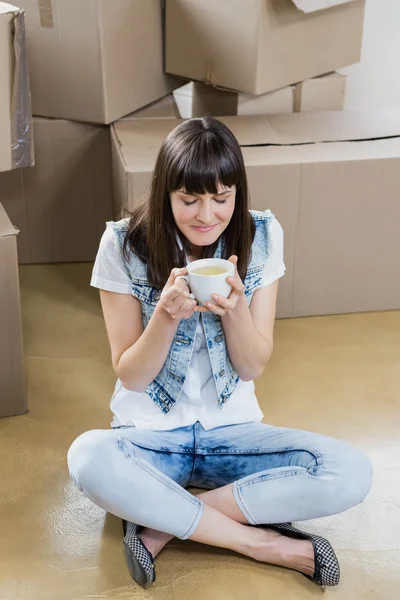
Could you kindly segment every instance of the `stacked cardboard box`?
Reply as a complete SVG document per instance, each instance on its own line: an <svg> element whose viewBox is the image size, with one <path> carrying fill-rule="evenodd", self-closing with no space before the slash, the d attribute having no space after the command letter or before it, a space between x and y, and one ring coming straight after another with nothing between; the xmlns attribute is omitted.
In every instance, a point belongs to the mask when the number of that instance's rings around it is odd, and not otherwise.
<svg viewBox="0 0 400 600"><path fill-rule="evenodd" d="M192 0L166 0L166 72L238 92L259 95L321 75L335 71L339 68L359 61L363 28L364 0L287 0L280 2L273 0Z"/></svg>
<svg viewBox="0 0 400 600"><path fill-rule="evenodd" d="M260 115L289 113L296 112L332 110L342 110L344 106L346 76L339 73L331 73L260 95L254 95L231 91L198 82L191 82L175 90L173 96L181 117L186 118L207 116Z"/></svg>
<svg viewBox="0 0 400 600"><path fill-rule="evenodd" d="M9 219L0 202L0 330L1 334L0 345L0 417L12 416L25 413L27 409L24 372L21 312L16 238L18 233Z"/></svg>
<svg viewBox="0 0 400 600"><path fill-rule="evenodd" d="M25 23L23 11L7 3L0 2L0 172L18 168L31 166L33 162L33 148L31 128L32 115L29 82L27 70L27 58L25 42Z"/></svg>
<svg viewBox="0 0 400 600"><path fill-rule="evenodd" d="M54 0L50 1L21 0L19 8L0 2L0 203L0 267L2 278L0 302L2 334L0 377L0 417L26 411L24 395L16 242L18 238L18 256L21 263L93 261L106 221L112 218L111 158L109 122L156 101L181 84L181 80L164 74L163 61L162 5L160 0L112 0ZM30 86L32 91L33 121L31 107Z"/></svg>
<svg viewBox="0 0 400 600"><path fill-rule="evenodd" d="M20 263L39 263L93 261L106 221L112 219L112 200L110 142L109 128L64 120L33 117L33 128L35 147L35 166L28 169L18 169L0 175L0 187L3 204L11 220L20 230L18 237L18 254Z"/></svg>
<svg viewBox="0 0 400 600"><path fill-rule="evenodd" d="M217 116L287 113L315 110L342 110L344 103L346 77L334 70L359 61L363 28L364 0L286 0L282 3L271 0L203 0L166 0L166 71L192 80L174 92L168 103L155 103L151 112L139 111L131 117L146 118L161 116L176 116L177 111L182 118L200 117L208 115Z"/></svg>
<svg viewBox="0 0 400 600"><path fill-rule="evenodd" d="M50 1L20 0L19 4L26 12L27 40L34 115L102 124L107 124L164 96L174 88L174 80L163 74L162 15L160 0L84 0L54 0Z"/></svg>
<svg viewBox="0 0 400 600"><path fill-rule="evenodd" d="M178 117L187 118L209 116L257 115L282 114L295 112L343 110L344 106L346 83L346 75L334 72L298 83L294 85L260 95L254 95L236 92L194 81L188 83L176 89L170 94L144 108L130 114L127 118L143 118Z"/></svg>
<svg viewBox="0 0 400 600"><path fill-rule="evenodd" d="M0 2L0 172L0 177L18 175L23 167L28 167L33 164L32 123L29 83L27 76L27 63L24 26L24 12L12 5ZM2 204L8 199L6 194L0 192L0 417L26 413L26 402L23 360L22 327L19 286L17 248L16 239L18 232L9 219Z"/></svg>
<svg viewBox="0 0 400 600"><path fill-rule="evenodd" d="M159 0L116 0L111 3L107 0L53 0L49 2L21 0L20 5L25 11L27 48L33 107L36 160L35 166L20 173L0 175L0 196L12 221L20 230L18 238L19 259L20 263L89 261L94 259L105 221L112 219L111 171L109 129L110 122L160 99L183 82L163 73L162 5Z"/></svg>
<svg viewBox="0 0 400 600"><path fill-rule="evenodd" d="M321 111L333 111L342 110L344 106L346 86L346 75L337 72L313 78L297 84L293 86L294 100L294 112Z"/></svg>

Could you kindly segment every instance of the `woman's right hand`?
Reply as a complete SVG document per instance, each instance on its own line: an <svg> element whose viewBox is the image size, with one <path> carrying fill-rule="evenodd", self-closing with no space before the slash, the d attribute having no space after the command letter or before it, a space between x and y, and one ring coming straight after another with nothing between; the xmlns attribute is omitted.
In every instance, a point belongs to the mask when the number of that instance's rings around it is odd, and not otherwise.
<svg viewBox="0 0 400 600"><path fill-rule="evenodd" d="M174 319L178 320L183 319L189 319L193 314L198 302L193 298L189 297L190 292L187 282L183 279L176 280L177 276L187 275L187 268L174 268L171 272L168 280L161 294L159 302L164 310Z"/></svg>

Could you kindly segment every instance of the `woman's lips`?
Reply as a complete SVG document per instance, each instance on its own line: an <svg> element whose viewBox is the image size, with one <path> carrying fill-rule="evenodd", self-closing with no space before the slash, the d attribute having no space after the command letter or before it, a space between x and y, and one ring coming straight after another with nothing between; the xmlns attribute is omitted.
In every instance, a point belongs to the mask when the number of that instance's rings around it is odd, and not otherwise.
<svg viewBox="0 0 400 600"><path fill-rule="evenodd" d="M205 227L199 226L192 226L193 229L199 232L201 232L205 233L213 230L217 225L213 225L215 226L209 226Z"/></svg>

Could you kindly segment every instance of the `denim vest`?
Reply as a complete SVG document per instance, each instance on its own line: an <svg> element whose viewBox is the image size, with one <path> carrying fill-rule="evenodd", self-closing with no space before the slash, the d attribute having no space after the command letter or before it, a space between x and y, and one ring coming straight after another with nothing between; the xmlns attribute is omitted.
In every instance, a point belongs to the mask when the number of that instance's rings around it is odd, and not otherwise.
<svg viewBox="0 0 400 600"><path fill-rule="evenodd" d="M233 367L228 354L221 318L213 313L196 313L188 320L181 320L162 369L145 390L148 395L165 414L174 406L182 391L193 353L196 328L200 317L202 321L220 408L229 398L240 379ZM123 258L122 248L128 225L126 218L110 224L114 231L125 269L132 282L132 295L140 301L144 328L146 327L161 296L161 291L154 288L148 282L146 265L131 251L128 262ZM256 226L256 231L251 250L251 257L244 283L246 300L249 306L254 291L259 287L265 266L272 249L272 242L269 225L275 216L270 210L260 211L251 210L250 213ZM221 257L222 245L221 235L214 257Z"/></svg>

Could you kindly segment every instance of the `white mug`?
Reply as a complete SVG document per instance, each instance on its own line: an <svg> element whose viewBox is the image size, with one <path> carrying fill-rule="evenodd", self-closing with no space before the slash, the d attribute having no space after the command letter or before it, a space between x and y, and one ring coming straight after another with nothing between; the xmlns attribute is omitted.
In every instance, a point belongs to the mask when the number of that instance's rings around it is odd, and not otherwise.
<svg viewBox="0 0 400 600"><path fill-rule="evenodd" d="M212 295L217 294L224 298L228 297L232 289L226 279L234 276L235 270L234 264L227 260L215 258L207 258L194 261L190 263L186 267L188 274L183 276L179 276L175 279L185 279L192 293L191 296L195 298L199 304L205 305L208 301L212 301ZM224 272L216 275L205 275L192 272L204 267L219 267L224 269Z"/></svg>

